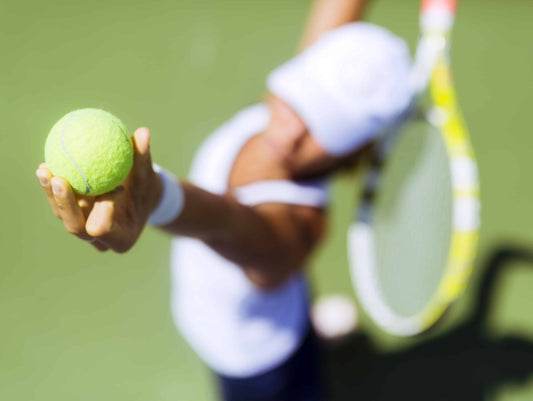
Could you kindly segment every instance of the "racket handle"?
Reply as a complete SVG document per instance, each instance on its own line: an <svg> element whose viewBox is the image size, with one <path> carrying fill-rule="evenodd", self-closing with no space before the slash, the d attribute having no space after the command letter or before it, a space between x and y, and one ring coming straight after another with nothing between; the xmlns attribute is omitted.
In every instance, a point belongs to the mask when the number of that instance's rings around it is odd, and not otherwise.
<svg viewBox="0 0 533 401"><path fill-rule="evenodd" d="M422 31L426 33L447 33L452 29L457 8L457 0L422 0L421 5L420 23Z"/></svg>

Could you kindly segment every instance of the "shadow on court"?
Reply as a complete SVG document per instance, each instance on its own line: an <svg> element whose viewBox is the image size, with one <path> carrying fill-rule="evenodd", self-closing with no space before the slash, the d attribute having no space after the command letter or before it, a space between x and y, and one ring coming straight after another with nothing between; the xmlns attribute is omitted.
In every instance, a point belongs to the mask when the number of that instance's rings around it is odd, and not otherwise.
<svg viewBox="0 0 533 401"><path fill-rule="evenodd" d="M520 385L533 376L533 342L516 336L507 336L499 338L491 334L488 325L488 317L493 301L494 289L501 274L513 262L527 262L533 264L533 250L507 246L497 248L489 257L483 278L480 282L476 304L471 314L463 323L439 336L398 352L381 352L364 333L359 333L336 344L326 344L326 359L328 367L327 381L329 385L330 401L372 400L447 401L484 401L504 384Z"/></svg>

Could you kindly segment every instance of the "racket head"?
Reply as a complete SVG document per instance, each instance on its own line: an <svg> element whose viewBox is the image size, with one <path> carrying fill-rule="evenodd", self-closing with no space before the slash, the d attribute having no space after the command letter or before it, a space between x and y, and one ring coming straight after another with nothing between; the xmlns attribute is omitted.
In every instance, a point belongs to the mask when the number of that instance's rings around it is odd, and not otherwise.
<svg viewBox="0 0 533 401"><path fill-rule="evenodd" d="M479 217L479 187L476 162L467 130L456 101L449 59L450 34L457 1L439 0L423 1L421 16L421 35L412 74L413 104L417 107L429 84L428 112L411 114L380 139L371 166L366 175L363 194L356 218L349 228L348 244L351 273L354 286L363 308L376 324L389 333L401 336L414 335L426 330L438 321L450 304L462 294L470 277L478 239Z"/></svg>
<svg viewBox="0 0 533 401"><path fill-rule="evenodd" d="M453 156L441 128L429 120L435 117L430 114L430 119L414 119L405 124L394 145L388 145L390 153L385 163L378 163L368 172L366 190L358 216L349 229L349 245L352 277L356 292L363 307L377 325L392 334L403 336L418 334L433 325L455 299L463 292L470 274L477 241L477 228L479 224L479 204L477 198L477 170L473 159L462 155Z"/></svg>

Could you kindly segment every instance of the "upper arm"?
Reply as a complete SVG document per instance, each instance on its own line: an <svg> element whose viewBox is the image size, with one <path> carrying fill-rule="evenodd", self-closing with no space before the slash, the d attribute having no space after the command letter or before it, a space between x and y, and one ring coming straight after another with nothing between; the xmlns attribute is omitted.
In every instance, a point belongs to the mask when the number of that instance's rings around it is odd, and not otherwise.
<svg viewBox="0 0 533 401"><path fill-rule="evenodd" d="M299 205L277 204L272 203L259 205L254 207L257 212L264 216L265 219L269 221L273 229L279 234L279 238L283 241L291 244L296 255L302 255L304 257L312 250L322 237L325 226L325 212L323 208Z"/></svg>
<svg viewBox="0 0 533 401"><path fill-rule="evenodd" d="M300 50L304 50L308 46L315 42L323 33L341 26L348 23L360 20L365 12L366 7L370 0L315 0L307 22L304 34L301 41Z"/></svg>
<svg viewBox="0 0 533 401"><path fill-rule="evenodd" d="M263 288L275 287L297 272L304 268L309 257L321 240L325 232L326 226L326 213L323 208L307 206L275 203L265 203L253 207L254 212L259 214L268 227L270 244L264 244L271 249L267 250L273 257L266 259L264 266L261 260L242 266L243 270L252 283Z"/></svg>
<svg viewBox="0 0 533 401"><path fill-rule="evenodd" d="M246 239L242 242L252 244L257 253L249 253L250 259L239 264L253 283L265 287L270 287L278 285L294 273L303 268L308 258L322 237L325 230L326 222L325 210L329 196L328 186L326 180L295 181L285 180L265 180L234 188L232 192L237 202L247 207L248 215L242 222L245 226L234 232L248 232ZM251 221L255 221L255 225L249 225ZM238 225L239 221L233 223Z"/></svg>
<svg viewBox="0 0 533 401"><path fill-rule="evenodd" d="M214 194L192 185L183 183L185 195L185 206L180 216L171 224L165 227L170 232L199 239L225 258L241 267L252 283L262 288L269 288L277 286L305 265L306 260L322 237L325 226L325 204L327 200L327 190L325 185L309 183L304 184L286 181L265 181L234 189L234 194L218 195Z"/></svg>

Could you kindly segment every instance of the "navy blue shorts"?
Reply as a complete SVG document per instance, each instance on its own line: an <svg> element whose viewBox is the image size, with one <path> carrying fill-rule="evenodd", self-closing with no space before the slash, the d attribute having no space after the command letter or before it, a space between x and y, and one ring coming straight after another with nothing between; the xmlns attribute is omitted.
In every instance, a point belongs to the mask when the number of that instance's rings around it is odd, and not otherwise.
<svg viewBox="0 0 533 401"><path fill-rule="evenodd" d="M233 378L218 374L222 399L227 401L323 401L323 391L321 381L319 345L315 334L310 330L300 347L290 358L281 365L263 374L246 378Z"/></svg>

